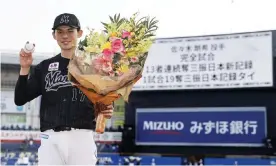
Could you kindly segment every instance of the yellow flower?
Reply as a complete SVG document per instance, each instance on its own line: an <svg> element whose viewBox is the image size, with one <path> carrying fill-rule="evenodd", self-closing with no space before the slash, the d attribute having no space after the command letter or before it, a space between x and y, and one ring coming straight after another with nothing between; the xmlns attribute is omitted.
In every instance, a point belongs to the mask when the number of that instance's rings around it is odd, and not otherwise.
<svg viewBox="0 0 276 166"><path fill-rule="evenodd" d="M102 47L102 49L111 49L111 43L110 42L106 42Z"/></svg>
<svg viewBox="0 0 276 166"><path fill-rule="evenodd" d="M89 47L85 47L84 49L86 52L95 53L99 53L102 51L100 49L94 46L87 46Z"/></svg>
<svg viewBox="0 0 276 166"><path fill-rule="evenodd" d="M117 35L117 33L116 32L112 32L110 36L112 37L116 37Z"/></svg>
<svg viewBox="0 0 276 166"><path fill-rule="evenodd" d="M135 36L135 33L133 32L131 32L131 36Z"/></svg>
<svg viewBox="0 0 276 166"><path fill-rule="evenodd" d="M124 64L123 64L119 67L119 71L123 73L127 72L129 69L128 65Z"/></svg>
<svg viewBox="0 0 276 166"><path fill-rule="evenodd" d="M136 56L136 52L132 51L130 51L125 54L129 57L131 57Z"/></svg>

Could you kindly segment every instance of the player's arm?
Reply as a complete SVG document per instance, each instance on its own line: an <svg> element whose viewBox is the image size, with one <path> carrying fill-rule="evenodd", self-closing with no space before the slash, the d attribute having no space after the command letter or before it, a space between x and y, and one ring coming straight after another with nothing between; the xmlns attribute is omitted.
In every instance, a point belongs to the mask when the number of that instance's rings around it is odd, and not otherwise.
<svg viewBox="0 0 276 166"><path fill-rule="evenodd" d="M23 105L28 102L41 95L40 76L41 71L40 66L42 65L38 65L29 73L28 73L24 70L29 70L30 72L30 69L24 69L21 68L20 74L17 81L15 88L15 90L14 101L16 105Z"/></svg>

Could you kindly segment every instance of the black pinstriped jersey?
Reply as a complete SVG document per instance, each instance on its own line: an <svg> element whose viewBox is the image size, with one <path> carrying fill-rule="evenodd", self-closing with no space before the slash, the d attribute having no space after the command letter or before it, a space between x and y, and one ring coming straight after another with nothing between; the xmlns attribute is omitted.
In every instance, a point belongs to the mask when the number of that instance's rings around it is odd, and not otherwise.
<svg viewBox="0 0 276 166"><path fill-rule="evenodd" d="M14 100L16 105L23 105L28 102L41 95L40 118L40 127L41 131L52 129L58 127L69 127L86 129L90 129L94 130L95 126L95 120L93 104L78 88L72 86L67 77L68 71L67 67L69 63L69 59L63 57L59 54L51 58L45 60L40 63L32 69L29 75L24 76L20 75L17 82L15 89L15 98Z"/></svg>

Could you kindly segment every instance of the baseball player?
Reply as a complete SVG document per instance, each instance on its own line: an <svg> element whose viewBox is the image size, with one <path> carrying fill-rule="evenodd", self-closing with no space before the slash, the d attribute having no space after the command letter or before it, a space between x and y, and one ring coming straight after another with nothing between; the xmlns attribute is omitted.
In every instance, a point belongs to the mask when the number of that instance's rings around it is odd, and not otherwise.
<svg viewBox="0 0 276 166"><path fill-rule="evenodd" d="M56 17L52 29L52 33L53 37L57 42L61 49L61 53L48 59L44 60L33 68L33 70L30 69L33 61L32 54L28 53L22 49L20 53L20 63L21 67L19 77L16 84L15 91L15 96L14 100L16 105L21 106L41 95L40 117L41 145L38 150L38 165L95 165L97 160L96 156L97 152L96 146L93 137L93 131L95 128L95 115L93 105L83 93L77 88L72 86L67 77L69 60L73 54L77 39L81 37L83 32L78 19L74 14L64 13ZM113 111L113 106L110 104L104 112L106 118L111 118Z"/></svg>

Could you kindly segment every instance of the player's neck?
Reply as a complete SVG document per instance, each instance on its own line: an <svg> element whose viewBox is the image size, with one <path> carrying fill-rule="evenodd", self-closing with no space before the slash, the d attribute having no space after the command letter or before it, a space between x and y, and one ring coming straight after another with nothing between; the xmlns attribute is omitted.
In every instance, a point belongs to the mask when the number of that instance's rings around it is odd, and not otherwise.
<svg viewBox="0 0 276 166"><path fill-rule="evenodd" d="M69 50L61 50L61 56L68 59L71 59L73 55L74 51L73 49Z"/></svg>

